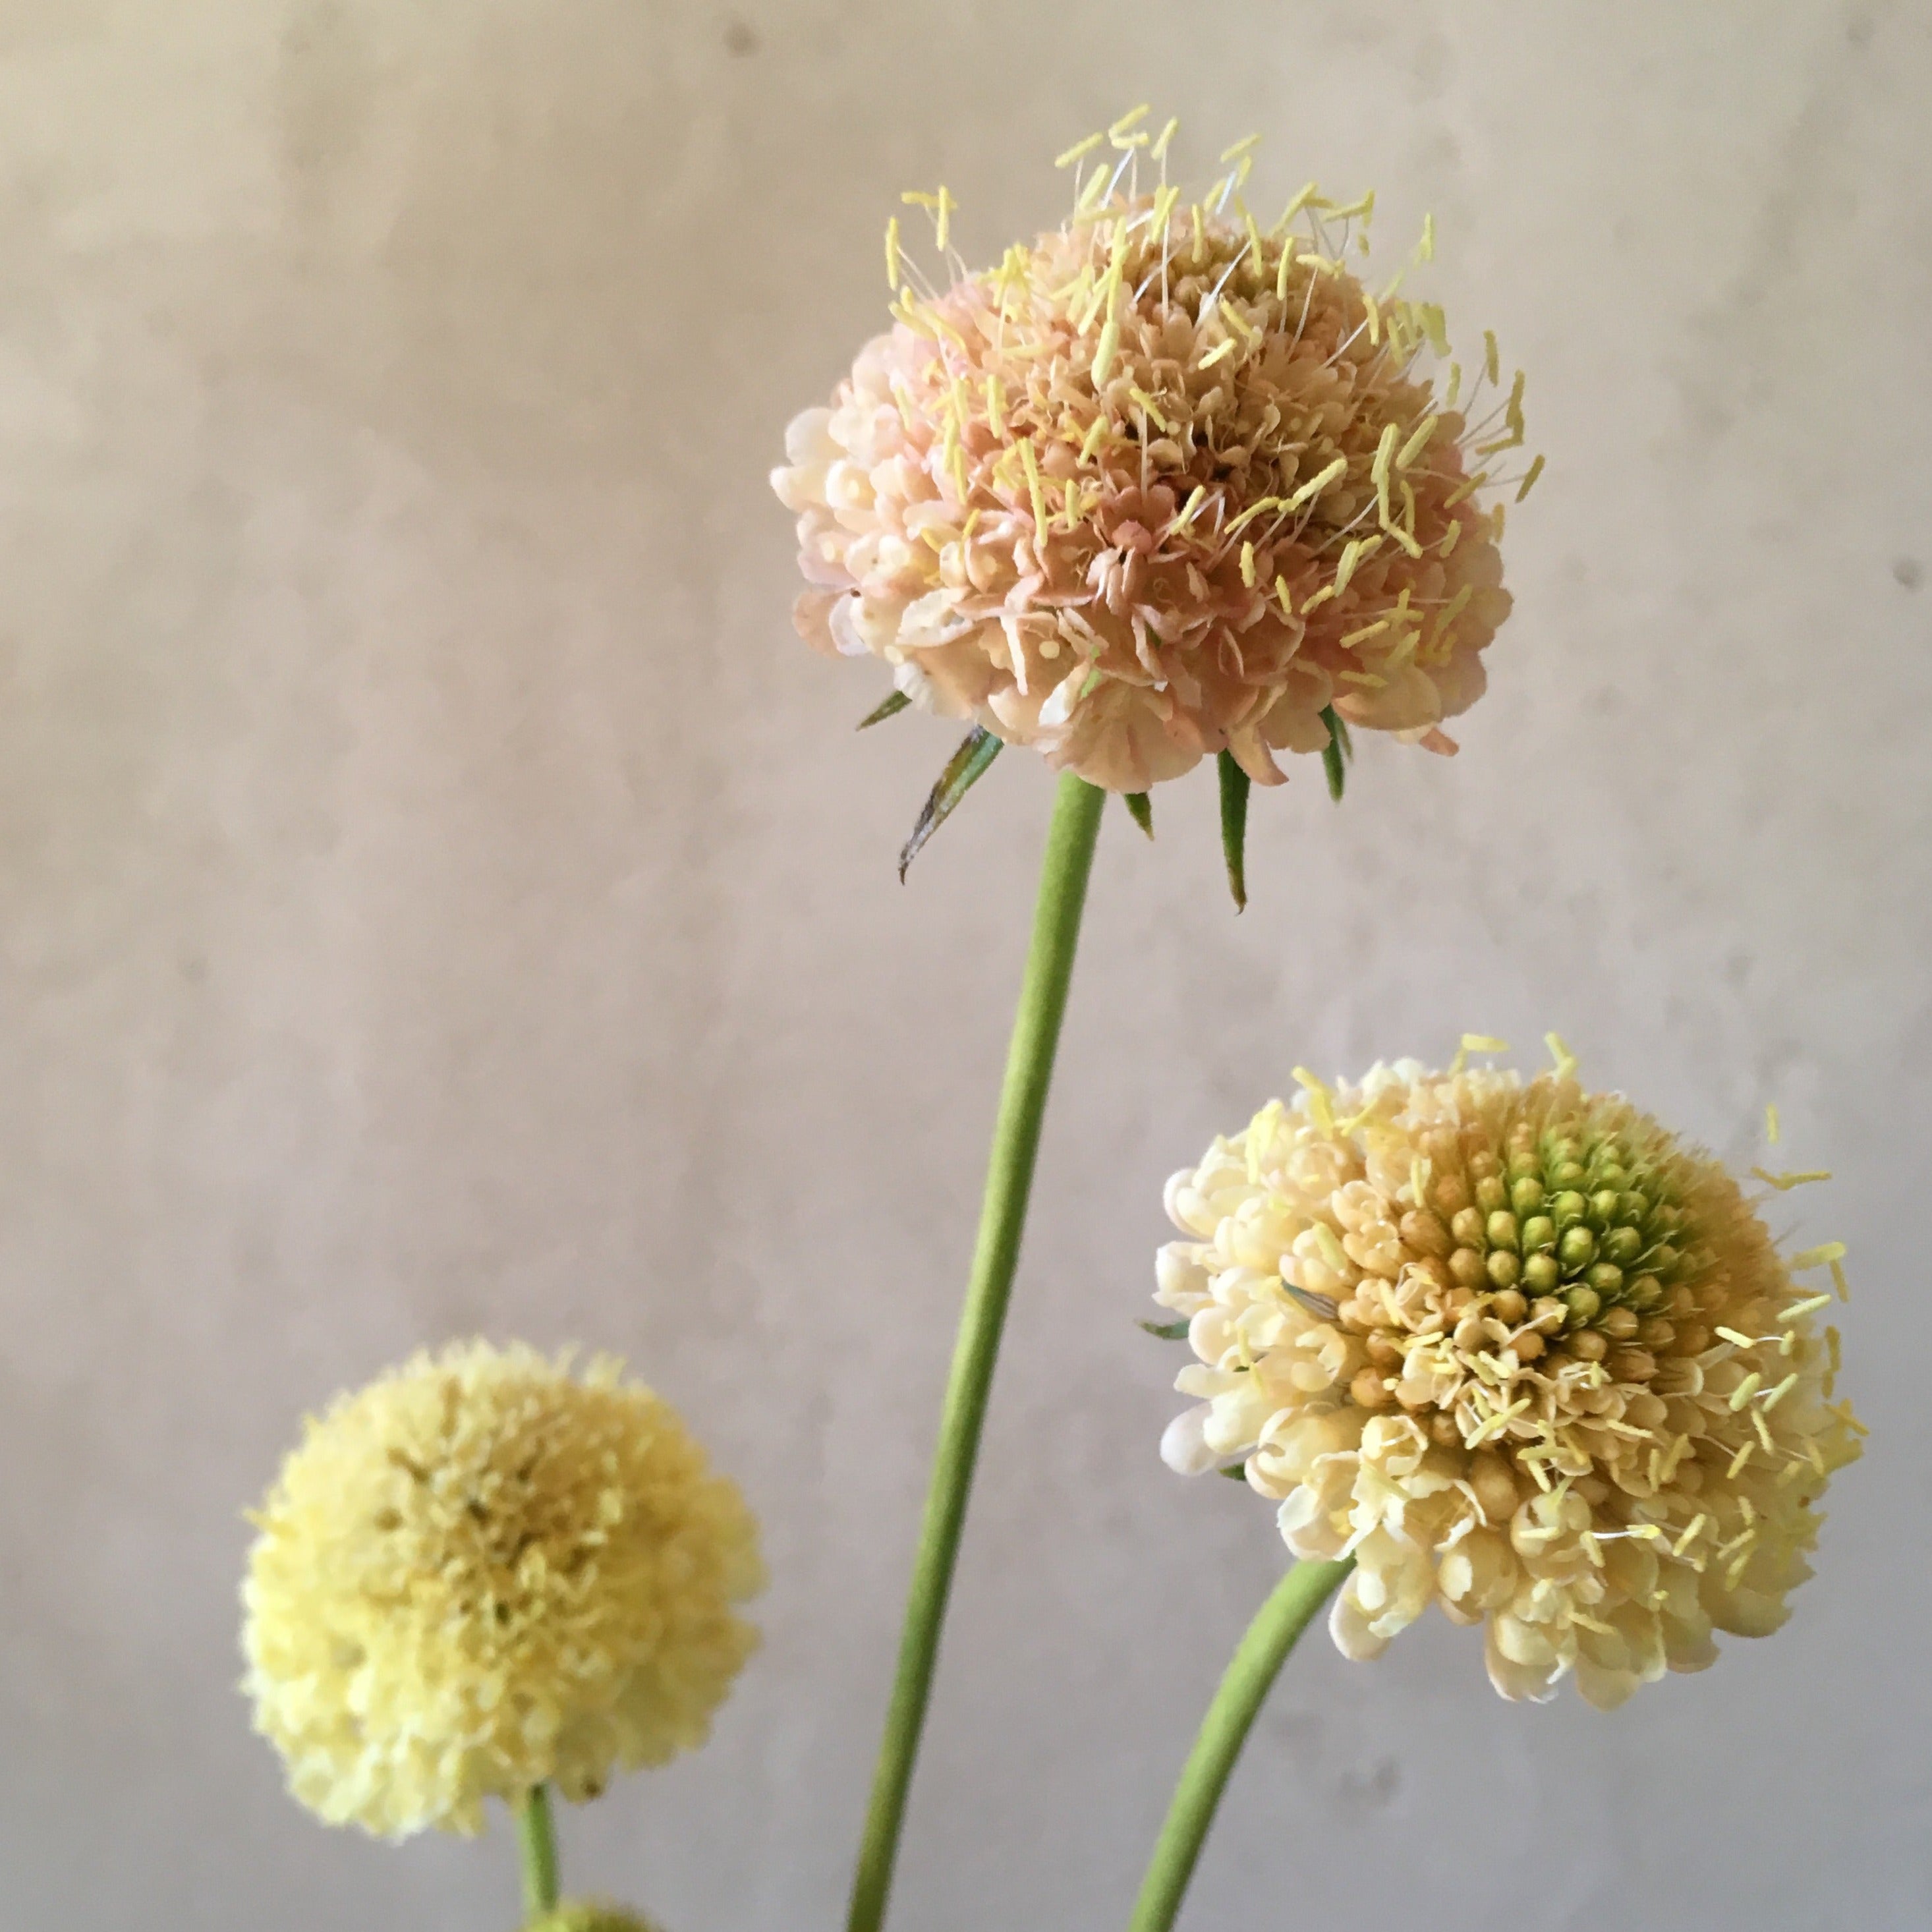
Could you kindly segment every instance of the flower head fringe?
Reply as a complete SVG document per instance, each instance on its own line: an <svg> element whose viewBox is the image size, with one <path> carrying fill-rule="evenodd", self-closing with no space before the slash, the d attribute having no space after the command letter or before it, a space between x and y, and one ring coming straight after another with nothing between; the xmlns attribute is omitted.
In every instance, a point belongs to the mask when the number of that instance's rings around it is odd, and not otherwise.
<svg viewBox="0 0 1932 1932"><path fill-rule="evenodd" d="M755 1524L734 1484L716 1473L670 1406L601 1358L580 1378L527 1348L474 1342L418 1357L311 1420L260 1510L244 1589L245 1677L257 1726L283 1754L293 1795L324 1819L397 1838L432 1826L474 1832L486 1797L512 1799L545 1782L574 1800L597 1795L615 1768L660 1762L700 1742L757 1635L732 1610L762 1587Z"/></svg>
<svg viewBox="0 0 1932 1932"><path fill-rule="evenodd" d="M1403 1060L1334 1092L1308 1076L1292 1106L1274 1102L1168 1186L1168 1213L1190 1238L1162 1250L1157 1299L1185 1316L1197 1361L1178 1380L1202 1403L1170 1425L1162 1453L1184 1471L1241 1460L1250 1486L1278 1502L1280 1532L1298 1556L1357 1560L1330 1620L1336 1643L1351 1658L1372 1658L1434 1601L1457 1622L1486 1624L1488 1672L1503 1696L1544 1699L1570 1670L1589 1702L1610 1708L1667 1669L1699 1670L1714 1660L1712 1630L1758 1636L1779 1628L1817 1533L1816 1504L1832 1472L1857 1456L1862 1430L1847 1405L1830 1402L1838 1338L1813 1322L1832 1296L1794 1286L1792 1270L1839 1266L1837 1244L1786 1259L1732 1176L1616 1095L1586 1094L1564 1068L1526 1083L1504 1070L1431 1071Z"/></svg>
<svg viewBox="0 0 1932 1932"><path fill-rule="evenodd" d="M931 212L948 286L927 284L888 230L895 328L866 345L832 403L795 419L773 487L800 520L800 632L824 651L884 658L901 692L936 712L966 718L1102 787L1136 794L1225 748L1259 783L1281 782L1276 751L1321 752L1330 741L1324 713L1453 751L1438 727L1480 695L1483 651L1509 609L1496 541L1503 520L1476 494L1502 481L1528 487L1540 466L1501 478L1494 460L1522 444L1521 380L1501 390L1493 337L1473 384L1455 367L1440 394L1421 365L1448 349L1440 309L1400 296L1401 275L1372 294L1346 265L1351 238L1364 243L1373 196L1344 208L1306 188L1265 231L1241 200L1252 142L1230 150L1231 172L1196 202L1166 182L1169 126L1150 144L1138 112L1060 158L1085 166L1070 220L975 274L950 248L950 194L908 196ZM1152 192L1138 184L1143 160L1160 170Z"/></svg>

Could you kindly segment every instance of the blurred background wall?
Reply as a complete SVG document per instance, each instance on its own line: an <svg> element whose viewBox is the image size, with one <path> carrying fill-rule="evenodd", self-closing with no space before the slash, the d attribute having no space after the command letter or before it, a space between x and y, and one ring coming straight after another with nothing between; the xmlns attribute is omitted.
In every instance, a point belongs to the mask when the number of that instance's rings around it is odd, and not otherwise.
<svg viewBox="0 0 1932 1932"><path fill-rule="evenodd" d="M1266 1506L1234 1486L1169 1475L1156 1458L1177 1357L1135 1328L1150 1285L1161 1184L1298 1063L1354 1070L1379 1054L1442 1056L1466 1028L1531 1048L1548 1027L1586 1066L1730 1155L1752 1158L1768 1100L1786 1122L1784 1162L1834 1166L1835 1188L1790 1197L1791 1225L1852 1260L1847 1384L1876 1430L1835 1489L1816 1579L1786 1632L1622 1712L1507 1707L1492 1696L1473 1636L1432 1618L1374 1668L1310 1642L1279 1688L1204 1862L1188 1923L1330 1922L1367 1910L1438 1929L1922 1928L1932 1919L1924 1636L1928 1073L1932 1073L1932 20L1923 6L8 0L0 6L0 1925L306 1932L348 1925L483 1930L514 1917L514 1854L502 1830L396 1850L314 1825L283 1793L236 1694L236 1588L247 1531L300 1413L418 1345L482 1330L622 1350L706 1436L761 1512L774 1580L762 1654L709 1749L564 1823L575 1882L646 1903L674 1932L830 1928L842 1909L967 1251L1050 780L1035 760L999 766L900 887L894 854L954 734L912 717L859 740L876 673L814 658L792 638L793 541L764 475L795 410L882 323L880 232L902 188L946 181L969 256L1059 219L1051 156L1126 106L1182 117L1178 154L1203 179L1229 140L1262 132L1258 202L1318 176L1379 190L1378 232L1394 260L1427 208L1442 244L1422 290L1529 370L1532 437L1550 469L1507 545L1517 607L1456 761L1366 746L1341 812L1311 762L1258 796L1238 920L1220 869L1204 772L1160 795L1158 842L1115 815L1104 840L1012 1327L898 1892L907 1932L1120 1924L1172 1776L1226 1652L1283 1559Z"/></svg>

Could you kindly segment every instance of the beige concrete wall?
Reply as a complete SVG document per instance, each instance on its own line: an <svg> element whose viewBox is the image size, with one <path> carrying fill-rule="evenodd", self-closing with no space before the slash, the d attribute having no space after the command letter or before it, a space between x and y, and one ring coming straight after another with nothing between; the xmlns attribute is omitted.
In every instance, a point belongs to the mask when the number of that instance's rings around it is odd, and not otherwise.
<svg viewBox="0 0 1932 1932"><path fill-rule="evenodd" d="M1150 96L1184 117L1181 148L1204 172L1221 145L1259 128L1264 182L1378 184L1391 230L1436 213L1432 292L1531 370L1550 473L1511 526L1514 618L1454 764L1372 746L1339 814L1311 771L1256 802L1252 905L1237 920L1217 880L1210 782L1160 797L1160 839L1109 821L974 1526L902 1874L908 1932L1120 1923L1186 1737L1227 1648L1281 1559L1265 1508L1234 1486L1169 1476L1154 1454L1174 1359L1134 1328L1168 1171L1243 1118L1298 1062L1440 1052L1467 1026L1527 1042L1562 1028L1605 1081L1730 1151L1749 1149L1763 1101L1788 1122L1786 1153L1844 1178L1804 1228L1850 1239L1849 1384L1879 1431L1835 1491L1819 1569L1774 1640L1601 1717L1506 1707L1485 1686L1475 1646L1438 1620L1382 1664L1345 1666L1324 1642L1298 1659L1243 1766L1190 1923L1322 1924L1367 1912L1451 1931L1642 1924L1651 1932L1919 1928L1931 1920L1922 1370L1932 953L1928 446L1932 22L1922 4L858 4L858 0L8 0L0 6L0 1921L7 1930L487 1928L512 1917L512 1850L502 1834L398 1851L321 1829L281 1796L233 1679L241 1506L260 1492L298 1414L422 1342L480 1328L627 1352L742 1478L768 1528L767 1642L711 1748L566 1822L581 1881L647 1900L674 1932L782 1932L836 1922L890 1654L1048 795L1044 772L1014 756L900 888L890 863L946 729L905 720L856 740L876 680L809 657L790 638L788 520L764 482L785 418L829 386L884 304L878 232L902 186L946 180L972 254L1057 217L1064 188L1048 158L1132 101Z"/></svg>

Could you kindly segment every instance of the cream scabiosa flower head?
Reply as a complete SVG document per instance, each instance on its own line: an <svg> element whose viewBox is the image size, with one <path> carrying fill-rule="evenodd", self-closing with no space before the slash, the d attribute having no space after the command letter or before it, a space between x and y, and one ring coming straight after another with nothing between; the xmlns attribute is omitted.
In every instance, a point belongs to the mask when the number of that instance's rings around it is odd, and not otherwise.
<svg viewBox="0 0 1932 1932"><path fill-rule="evenodd" d="M1190 1238L1162 1251L1157 1299L1184 1316L1196 1357L1178 1384L1202 1402L1169 1426L1162 1454L1185 1471L1240 1461L1251 1487L1278 1502L1280 1533L1298 1556L1356 1560L1330 1619L1336 1643L1350 1658L1370 1658L1434 1601L1457 1622L1486 1624L1489 1674L1505 1697L1543 1699L1568 1670L1589 1702L1608 1708L1667 1669L1698 1670L1714 1660L1713 1629L1756 1636L1778 1628L1817 1534L1816 1504L1831 1472L1857 1455L1861 1426L1832 1396L1838 1338L1814 1322L1832 1295L1796 1286L1792 1274L1825 1267L1842 1283L1837 1244L1786 1258L1731 1174L1618 1096L1584 1091L1557 1042L1558 1070L1525 1083L1512 1072L1396 1062L1334 1092L1307 1074L1292 1105L1274 1102L1168 1185L1169 1214ZM1761 1175L1773 1187L1812 1177Z"/></svg>
<svg viewBox="0 0 1932 1932"><path fill-rule="evenodd" d="M1472 384L1455 368L1438 389L1426 364L1448 350L1440 310L1360 283L1346 260L1352 238L1364 242L1373 196L1342 208L1306 188L1265 231L1241 200L1252 142L1229 150L1230 172L1193 202L1166 182L1169 126L1150 142L1138 111L1060 158L1085 170L1069 220L975 273L950 249L950 194L923 195L945 267L929 284L887 233L895 327L866 345L832 403L795 419L773 487L800 520L802 634L823 650L886 660L900 692L938 713L967 718L1101 787L1135 794L1225 749L1256 782L1280 782L1276 752L1323 751L1335 718L1454 749L1439 728L1483 691L1482 652L1508 610L1496 544L1502 517L1477 500L1485 484L1534 480L1498 470L1522 440L1521 381L1501 390L1493 340Z"/></svg>
<svg viewBox="0 0 1932 1932"><path fill-rule="evenodd" d="M734 1484L716 1473L670 1406L600 1358L581 1376L524 1347L474 1342L417 1358L312 1419L261 1508L243 1590L246 1678L256 1725L284 1756L292 1794L324 1819L397 1838L430 1826L476 1832L485 1798L512 1799L546 1782L574 1800L596 1796L615 1768L661 1762L704 1740L709 1720L758 1638L733 1609L763 1585L754 1522Z"/></svg>

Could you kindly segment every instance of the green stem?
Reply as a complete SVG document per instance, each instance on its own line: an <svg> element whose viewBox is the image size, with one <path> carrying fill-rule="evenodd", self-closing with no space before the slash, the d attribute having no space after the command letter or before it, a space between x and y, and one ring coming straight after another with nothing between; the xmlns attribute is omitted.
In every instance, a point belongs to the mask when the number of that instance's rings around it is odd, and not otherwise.
<svg viewBox="0 0 1932 1932"><path fill-rule="evenodd" d="M1226 1785L1260 1707L1298 1638L1353 1566L1350 1562L1300 1562L1284 1576L1244 1633L1209 1707L1175 1790L1130 1922L1130 1932L1167 1932L1174 1923Z"/></svg>
<svg viewBox="0 0 1932 1932"><path fill-rule="evenodd" d="M560 1897L559 1865L554 1821L547 1786L539 1785L529 1790L516 1809L522 1862L524 1905L526 1920L533 1921L556 1909Z"/></svg>
<svg viewBox="0 0 1932 1932"><path fill-rule="evenodd" d="M985 1415L1021 1238L1105 794L1070 773L1060 778L1042 862L1033 934L1008 1054L970 1280L951 1368L919 1545L904 1620L897 1668L848 1912L848 1932L877 1932L883 1923Z"/></svg>

